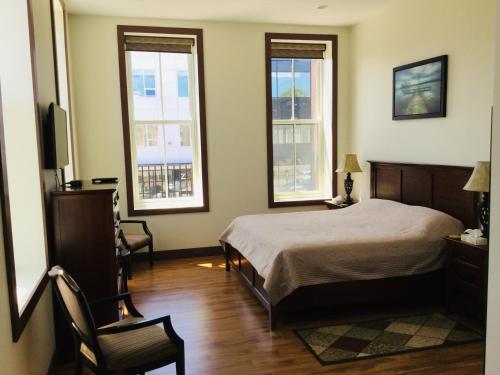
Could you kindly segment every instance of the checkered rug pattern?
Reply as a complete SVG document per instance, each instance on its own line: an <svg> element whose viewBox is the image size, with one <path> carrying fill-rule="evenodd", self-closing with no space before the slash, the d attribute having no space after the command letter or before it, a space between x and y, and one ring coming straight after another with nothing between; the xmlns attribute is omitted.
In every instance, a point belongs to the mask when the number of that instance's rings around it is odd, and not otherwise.
<svg viewBox="0 0 500 375"><path fill-rule="evenodd" d="M323 365L394 354L423 349L441 347L457 344L483 340L483 335L442 314L433 314L358 322L350 324L343 324L295 330L298 336L319 361Z"/></svg>

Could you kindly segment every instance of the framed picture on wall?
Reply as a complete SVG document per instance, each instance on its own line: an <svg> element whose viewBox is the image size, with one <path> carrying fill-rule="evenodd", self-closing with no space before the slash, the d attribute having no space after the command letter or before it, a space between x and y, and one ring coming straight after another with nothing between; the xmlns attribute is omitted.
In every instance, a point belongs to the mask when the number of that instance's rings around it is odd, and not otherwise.
<svg viewBox="0 0 500 375"><path fill-rule="evenodd" d="M393 69L393 120L415 119L441 117L446 117L447 70L448 58L447 54L433 58L397 67Z"/></svg>

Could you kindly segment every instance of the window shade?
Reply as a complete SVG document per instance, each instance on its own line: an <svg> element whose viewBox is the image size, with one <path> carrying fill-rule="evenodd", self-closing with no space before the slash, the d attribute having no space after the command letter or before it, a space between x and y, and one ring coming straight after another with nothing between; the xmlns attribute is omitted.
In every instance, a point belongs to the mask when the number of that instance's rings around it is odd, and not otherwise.
<svg viewBox="0 0 500 375"><path fill-rule="evenodd" d="M194 46L194 38L156 37L127 35L125 37L125 51L165 52L178 53L192 53L192 46Z"/></svg>
<svg viewBox="0 0 500 375"><path fill-rule="evenodd" d="M297 58L320 59L324 59L324 52L326 49L326 44L299 43L286 43L272 42L271 45L271 58Z"/></svg>

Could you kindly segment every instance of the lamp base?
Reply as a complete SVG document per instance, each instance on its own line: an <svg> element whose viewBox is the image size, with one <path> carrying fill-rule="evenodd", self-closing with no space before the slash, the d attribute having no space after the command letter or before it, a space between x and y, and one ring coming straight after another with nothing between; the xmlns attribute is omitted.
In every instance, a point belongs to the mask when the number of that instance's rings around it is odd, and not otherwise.
<svg viewBox="0 0 500 375"><path fill-rule="evenodd" d="M351 174L352 173L348 172L346 178L344 182L344 186L346 194L346 199L345 197L344 203L348 205L352 205L354 203L350 195L352 191L354 182L351 178Z"/></svg>
<svg viewBox="0 0 500 375"><path fill-rule="evenodd" d="M479 211L479 219L482 226L483 237L488 238L489 234L489 193L485 192L484 192L481 200L478 205Z"/></svg>

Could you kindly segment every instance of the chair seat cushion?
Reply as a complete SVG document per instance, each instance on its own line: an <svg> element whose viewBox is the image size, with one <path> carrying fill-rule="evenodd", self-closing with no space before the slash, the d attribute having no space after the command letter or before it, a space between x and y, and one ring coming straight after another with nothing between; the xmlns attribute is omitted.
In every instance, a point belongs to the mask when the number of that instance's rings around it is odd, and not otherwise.
<svg viewBox="0 0 500 375"><path fill-rule="evenodd" d="M98 336L98 341L102 351L106 364L107 371L116 371L133 368L146 365L149 363L167 361L175 355L177 350L173 343L168 338L163 328L156 325L121 333L104 335ZM91 361L96 365L96 358L94 354L86 345L82 343L81 348L81 352ZM133 318L131 317L106 326L105 327L126 325L136 321L144 320L141 318Z"/></svg>
<svg viewBox="0 0 500 375"><path fill-rule="evenodd" d="M125 238L131 250L137 250L146 246L150 243L151 239L148 235L144 234L125 234Z"/></svg>

